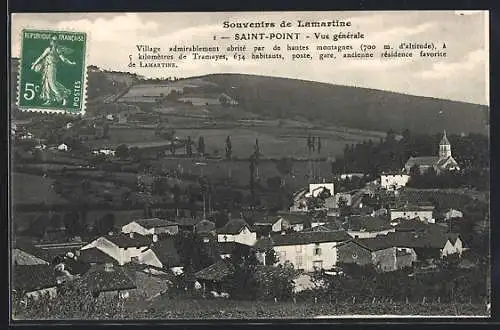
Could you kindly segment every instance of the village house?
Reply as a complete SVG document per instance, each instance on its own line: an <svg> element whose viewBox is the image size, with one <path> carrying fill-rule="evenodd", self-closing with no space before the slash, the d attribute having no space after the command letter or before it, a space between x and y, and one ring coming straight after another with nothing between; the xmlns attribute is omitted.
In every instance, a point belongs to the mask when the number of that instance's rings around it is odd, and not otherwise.
<svg viewBox="0 0 500 330"><path fill-rule="evenodd" d="M407 174L401 173L383 173L380 177L380 184L381 188L387 190L392 191L397 190L403 187L405 187L411 177Z"/></svg>
<svg viewBox="0 0 500 330"><path fill-rule="evenodd" d="M11 260L13 265L25 266L28 265L36 265L43 264L47 265L50 263L42 259L24 251L18 248L14 248L12 251L12 256Z"/></svg>
<svg viewBox="0 0 500 330"><path fill-rule="evenodd" d="M234 273L234 266L227 260L223 259L199 271L194 274L195 279L200 282L202 286L203 294L207 292L214 292L218 295L223 292L228 292L228 280L230 276Z"/></svg>
<svg viewBox="0 0 500 330"><path fill-rule="evenodd" d="M339 177L342 180L350 180L354 178L360 178L360 179L364 177L366 175L363 173L342 173L344 174L340 174Z"/></svg>
<svg viewBox="0 0 500 330"><path fill-rule="evenodd" d="M373 265L378 271L385 272L389 272L408 267L412 267L414 262L417 261L417 253L411 248L393 246L392 242L384 237L377 237L373 238L354 239L338 246L338 255L339 263L347 264L352 263L362 266L367 265Z"/></svg>
<svg viewBox="0 0 500 330"><path fill-rule="evenodd" d="M292 263L296 269L301 269L307 272L311 272L322 269L328 270L337 265L337 245L342 242L352 239L345 231L315 232L310 232L299 232L282 235L273 236L274 248L279 257L279 263L282 264L287 261Z"/></svg>
<svg viewBox="0 0 500 330"><path fill-rule="evenodd" d="M154 242L158 240L157 235L153 234L153 238L132 232L128 234L121 233L103 236L82 247L80 252L83 256L87 249L95 248L108 255L116 261L120 266L132 261L132 258L136 259Z"/></svg>
<svg viewBox="0 0 500 330"><path fill-rule="evenodd" d="M348 217L344 223L344 228L351 237L356 238L370 238L375 237L381 235L386 235L390 232L395 232L396 229L391 225L389 219L385 217L376 217L363 215L357 216L356 215Z"/></svg>
<svg viewBox="0 0 500 330"><path fill-rule="evenodd" d="M275 218L272 218L272 231L273 233L290 231L291 230L298 232L303 230L306 228L311 227L311 220L310 216L306 213L283 213L278 214Z"/></svg>
<svg viewBox="0 0 500 330"><path fill-rule="evenodd" d="M334 188L334 184L332 183L315 183L313 184L309 184L309 189L308 193L306 193L305 197L318 197L322 195L320 194L326 193L330 196L334 196L335 195Z"/></svg>
<svg viewBox="0 0 500 330"><path fill-rule="evenodd" d="M163 219L155 218L151 218L149 219L138 219L131 222L123 226L121 231L126 234L135 233L145 236L157 234L155 235L165 234L174 235L179 232L179 228L177 223Z"/></svg>
<svg viewBox="0 0 500 330"><path fill-rule="evenodd" d="M117 297L121 299L126 299L130 297L130 295L136 291L137 287L135 283L134 275L132 272L128 272L122 267L117 266L111 263L109 263L102 265L97 265L93 267L77 281L85 284L94 297L105 297L112 298Z"/></svg>
<svg viewBox="0 0 500 330"><path fill-rule="evenodd" d="M433 229L412 231L397 231L393 233L388 233L384 238L395 247L402 248L413 248L415 251L419 260L434 259L438 259L450 255L456 254L460 256L467 249L464 245L462 240L458 234L454 233L448 233L435 227L430 227Z"/></svg>
<svg viewBox="0 0 500 330"><path fill-rule="evenodd" d="M53 299L57 294L57 274L52 265L48 264L31 264L27 265L17 265L13 267L12 282L12 286L15 293L23 297L35 299L36 300L43 296L47 296Z"/></svg>
<svg viewBox="0 0 500 330"><path fill-rule="evenodd" d="M195 227L200 221L200 219L189 217L181 217L183 218L175 217L175 222L178 226L179 230L182 231L194 232L195 228Z"/></svg>
<svg viewBox="0 0 500 330"><path fill-rule="evenodd" d="M241 251L245 252L249 252L251 249L251 247L245 244L240 243L232 241L233 242L218 242L217 245L217 249L218 253L222 259L226 259L231 257L233 255L234 251L238 249Z"/></svg>
<svg viewBox="0 0 500 330"><path fill-rule="evenodd" d="M60 143L57 147L57 150L60 151L67 151L69 150L69 146L67 144L63 143L61 145Z"/></svg>
<svg viewBox="0 0 500 330"><path fill-rule="evenodd" d="M407 204L401 207L393 208L392 207L389 211L391 223L395 223L399 222L399 219L412 219L419 218L422 222L435 223L435 220L433 215L434 211L434 206L430 205L413 205Z"/></svg>
<svg viewBox="0 0 500 330"><path fill-rule="evenodd" d="M162 238L155 242L149 247L143 250L142 253L137 256L132 258L131 261L138 264L151 266L160 269L169 269L181 266L180 261L180 257L176 248L175 247L174 238L169 236Z"/></svg>
<svg viewBox="0 0 500 330"><path fill-rule="evenodd" d="M460 168L455 160L452 155L451 145L446 136L446 131L444 131L443 136L439 144L439 149L438 156L410 157L406 163L404 169L406 173L411 175L411 171L414 167L418 168L420 174L424 174L430 169L434 169L437 174L447 171L451 171L460 170Z"/></svg>
<svg viewBox="0 0 500 330"><path fill-rule="evenodd" d="M234 219L229 221L225 226L217 230L217 238L218 242L235 242L244 244L250 246L254 245L257 240L257 234L251 228L245 220L241 219Z"/></svg>
<svg viewBox="0 0 500 330"><path fill-rule="evenodd" d="M94 150L93 153L94 154L96 155L101 154L108 156L112 156L114 157L116 153L115 150L104 148L105 149Z"/></svg>
<svg viewBox="0 0 500 330"><path fill-rule="evenodd" d="M461 211L453 209L448 209L444 214L445 219L448 220L455 218L461 218L463 217L463 213Z"/></svg>
<svg viewBox="0 0 500 330"><path fill-rule="evenodd" d="M272 249L273 249L274 243L273 239L270 237L262 237L254 244L253 249L255 251L256 257L259 262L264 265L268 265L269 263L267 256L268 251Z"/></svg>

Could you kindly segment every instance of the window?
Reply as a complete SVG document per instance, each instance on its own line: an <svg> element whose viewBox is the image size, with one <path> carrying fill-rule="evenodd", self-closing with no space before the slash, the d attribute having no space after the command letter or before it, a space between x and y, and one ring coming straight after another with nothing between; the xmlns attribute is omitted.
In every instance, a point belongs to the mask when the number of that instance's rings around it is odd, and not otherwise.
<svg viewBox="0 0 500 330"><path fill-rule="evenodd" d="M131 257L131 262L138 262L139 261L139 257L137 256L133 257Z"/></svg>
<svg viewBox="0 0 500 330"><path fill-rule="evenodd" d="M355 251L352 255L353 260L354 259L357 259L358 257L357 253Z"/></svg>
<svg viewBox="0 0 500 330"><path fill-rule="evenodd" d="M296 259L296 268L298 269L302 268L303 263L302 256L297 256Z"/></svg>
<svg viewBox="0 0 500 330"><path fill-rule="evenodd" d="M323 266L322 261L315 261L314 260L313 265L314 270L322 270L323 268Z"/></svg>
<svg viewBox="0 0 500 330"><path fill-rule="evenodd" d="M302 245L296 245L296 252L302 252Z"/></svg>
<svg viewBox="0 0 500 330"><path fill-rule="evenodd" d="M316 244L316 245L314 249L314 255L317 256L321 255L321 247L320 249L319 244Z"/></svg>

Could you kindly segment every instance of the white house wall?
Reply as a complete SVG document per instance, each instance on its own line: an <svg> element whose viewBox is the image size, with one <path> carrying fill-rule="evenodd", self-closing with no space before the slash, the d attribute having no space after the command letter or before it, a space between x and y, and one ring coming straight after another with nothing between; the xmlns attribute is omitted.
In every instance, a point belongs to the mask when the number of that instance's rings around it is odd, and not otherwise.
<svg viewBox="0 0 500 330"><path fill-rule="evenodd" d="M406 186L409 180L410 176L408 175L382 175L381 178L381 187L384 189L388 189L390 190L394 188L398 189L399 188Z"/></svg>
<svg viewBox="0 0 500 330"><path fill-rule="evenodd" d="M47 288L35 291L29 292L26 293L26 296L35 300L38 300L40 297L48 295L51 298L55 298L57 295L57 288L55 287L50 287L52 288Z"/></svg>
<svg viewBox="0 0 500 330"><path fill-rule="evenodd" d="M275 232L281 232L282 230L282 218L278 219L272 226L272 231Z"/></svg>
<svg viewBox="0 0 500 330"><path fill-rule="evenodd" d="M253 246L257 240L257 236L255 232L250 232L248 228L244 228L240 233L236 235L224 234L219 234L217 235L218 239L218 242L235 242L250 246Z"/></svg>
<svg viewBox="0 0 500 330"><path fill-rule="evenodd" d="M148 251L143 252L138 255L138 260L140 264L148 265L154 267L161 268L164 266L163 265L154 252L150 249L146 250Z"/></svg>
<svg viewBox="0 0 500 330"><path fill-rule="evenodd" d="M291 262L296 269L302 269L307 272L314 272L314 261L322 261L322 265L323 269L329 269L337 264L337 247L336 249L337 242L327 242L325 243L320 243L317 247L314 243L310 244L298 245L275 246L274 249L279 258L278 264L283 264L287 261ZM313 255L316 247L321 248L321 255Z"/></svg>
<svg viewBox="0 0 500 330"><path fill-rule="evenodd" d="M430 223L434 223L435 221L433 217L433 211L431 210L416 210L396 211L392 210L390 211L391 221L399 218L412 219L418 217L422 220L424 220Z"/></svg>
<svg viewBox="0 0 500 330"><path fill-rule="evenodd" d="M380 235L386 235L390 232L395 232L395 228L390 228L392 229L389 229L381 231L370 232L364 231L347 231L347 232L351 237L356 238L372 238L376 237Z"/></svg>
<svg viewBox="0 0 500 330"><path fill-rule="evenodd" d="M136 233L144 236L148 235L152 235L154 233L154 229L153 228L149 229L147 229L143 227L134 221L122 227L122 232L127 234L132 233Z"/></svg>

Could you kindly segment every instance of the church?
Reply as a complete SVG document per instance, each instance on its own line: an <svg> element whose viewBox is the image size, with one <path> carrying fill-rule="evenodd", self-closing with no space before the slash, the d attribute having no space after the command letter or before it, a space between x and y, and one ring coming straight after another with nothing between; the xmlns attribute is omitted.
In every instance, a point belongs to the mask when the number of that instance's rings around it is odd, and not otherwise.
<svg viewBox="0 0 500 330"><path fill-rule="evenodd" d="M438 156L410 157L405 165L405 169L406 173L410 173L411 168L417 165L421 174L422 174L432 168L439 174L445 171L449 171L460 170L458 164L455 160L452 155L451 145L446 135L446 131L444 131L443 136L440 142L439 147L439 152Z"/></svg>

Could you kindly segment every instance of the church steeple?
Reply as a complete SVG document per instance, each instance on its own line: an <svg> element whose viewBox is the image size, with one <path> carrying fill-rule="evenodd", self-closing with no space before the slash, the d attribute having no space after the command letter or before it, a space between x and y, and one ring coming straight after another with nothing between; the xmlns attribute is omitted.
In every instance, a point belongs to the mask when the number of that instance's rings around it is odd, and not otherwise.
<svg viewBox="0 0 500 330"><path fill-rule="evenodd" d="M439 156L441 159L450 157L452 154L451 149L451 145L448 139L447 140L446 130L444 130L442 139L441 140L439 147Z"/></svg>

